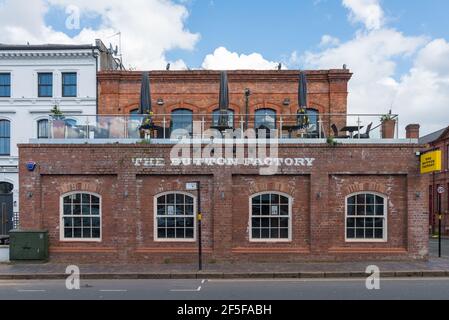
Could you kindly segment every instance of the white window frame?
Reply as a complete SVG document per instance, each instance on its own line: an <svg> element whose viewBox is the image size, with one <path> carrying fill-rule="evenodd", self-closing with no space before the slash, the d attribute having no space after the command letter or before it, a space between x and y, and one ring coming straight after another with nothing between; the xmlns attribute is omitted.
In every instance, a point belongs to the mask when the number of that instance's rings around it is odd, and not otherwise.
<svg viewBox="0 0 449 320"><path fill-rule="evenodd" d="M186 243L192 243L197 242L197 197L189 193L181 191L169 191L171 192L166 192L158 194L153 197L153 228L154 240L155 242ZM172 194L181 194L193 198L193 216L194 220L193 233L193 239L188 239L172 238L174 239L160 238L158 236L158 224L157 218L159 217L157 214L157 201L160 197L169 195ZM178 216L173 216L174 219ZM163 216L166 217L168 216Z"/></svg>
<svg viewBox="0 0 449 320"><path fill-rule="evenodd" d="M377 192L365 191L350 194L345 197L345 219L344 226L345 242L350 243L388 243L388 203L389 199L388 196ZM383 238L381 239L349 239L347 236L347 222L348 218L358 218L356 217L363 218L379 218L379 216L348 216L348 199L361 194L370 194L384 198L384 214L383 219L384 217Z"/></svg>
<svg viewBox="0 0 449 320"><path fill-rule="evenodd" d="M66 69L61 69L59 70L60 76L60 89L61 91L60 96L62 100L69 100L78 99L79 95L79 70L70 69L64 70ZM67 74L65 73L72 73L76 74L76 96L72 97L64 97L63 94L63 74Z"/></svg>
<svg viewBox="0 0 449 320"><path fill-rule="evenodd" d="M48 122L48 128L49 140L51 137L51 131L50 120L49 116L41 116L36 118L35 119L35 123L34 121L35 126L34 131L36 135L36 138L39 138L39 122L43 120L47 120Z"/></svg>
<svg viewBox="0 0 449 320"><path fill-rule="evenodd" d="M288 243L292 242L292 219L293 197L287 194L281 192L275 191L267 191L254 194L249 197L249 242L260 243ZM254 198L266 194L273 194L281 196L287 197L289 201L289 213L288 217L289 221L288 226L288 239L265 239L253 238L252 231L252 217L253 219L252 210L252 203ZM262 216L268 218L275 217L279 218L281 216Z"/></svg>
<svg viewBox="0 0 449 320"><path fill-rule="evenodd" d="M102 218L102 199L101 195L92 192L82 191L75 191L64 194L60 196L60 218L59 222L60 226L60 242L92 242L97 243L102 242L103 237ZM88 194L99 198L99 202L100 234L100 238L65 238L64 233L64 198L68 196L74 195L76 194ZM97 217L91 215L88 217Z"/></svg>

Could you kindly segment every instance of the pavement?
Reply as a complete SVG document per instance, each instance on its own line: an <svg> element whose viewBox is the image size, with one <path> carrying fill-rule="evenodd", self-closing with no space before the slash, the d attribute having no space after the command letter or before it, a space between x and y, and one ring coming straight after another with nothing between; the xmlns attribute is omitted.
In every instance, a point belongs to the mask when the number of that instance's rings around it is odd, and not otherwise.
<svg viewBox="0 0 449 320"><path fill-rule="evenodd" d="M443 239L443 258L437 258L437 240L430 239L430 252L431 256L428 261L396 261L330 262L314 263L310 262L298 263L227 263L205 264L202 271L198 271L198 266L194 264L132 264L120 265L102 264L78 265L81 279L123 279L127 280L140 279L322 279L351 278L363 278L367 276L366 270L368 266L374 265L379 268L381 276L386 278L417 277L421 278L436 277L449 277L449 239ZM28 280L39 279L44 280L67 279L66 264L44 263L0 263L0 280Z"/></svg>

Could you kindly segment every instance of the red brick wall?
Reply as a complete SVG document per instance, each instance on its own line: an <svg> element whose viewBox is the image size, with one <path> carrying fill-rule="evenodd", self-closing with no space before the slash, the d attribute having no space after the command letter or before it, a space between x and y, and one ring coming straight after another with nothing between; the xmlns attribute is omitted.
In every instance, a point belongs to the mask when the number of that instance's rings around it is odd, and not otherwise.
<svg viewBox="0 0 449 320"><path fill-rule="evenodd" d="M155 114L164 114L169 115L174 109L185 108L192 110L195 114L210 114L218 108L219 94L220 73L216 71L155 71L150 73L152 105ZM228 71L230 99L230 108L234 110L236 115L241 115L245 113L245 99L244 92L245 88L250 88L252 93L249 105L250 114L254 114L257 109L270 108L276 110L278 114L296 114L298 102L299 71ZM100 72L98 76L99 82L99 114L128 114L139 107L142 72ZM322 114L347 114L348 82L352 75L348 70L328 70L326 71L308 71L308 96L309 106L316 109ZM340 128L344 122L344 118L335 117L331 119L326 118L323 127L328 128L332 123L336 123ZM287 106L283 105L284 99L290 99L291 103ZM157 105L158 99L164 99L164 106ZM292 118L284 121L296 121Z"/></svg>
<svg viewBox="0 0 449 320"><path fill-rule="evenodd" d="M201 180L201 195L204 218L203 239L206 260L272 261L390 259L422 259L427 257L428 245L428 179L419 175L419 160L415 153L421 146L409 144L397 145L341 145L333 148L323 145L280 145L279 158L307 157L316 159L313 167L282 167L276 176L260 176L257 167L209 167L205 166L179 167L170 166L146 168L133 166L132 158L163 157L169 162L170 146L122 145L20 145L21 223L25 229L48 229L50 233L51 260L70 262L119 262L146 261L156 263L166 261L195 261L197 243L154 242L153 207L154 196L167 191L184 191L196 196L195 192L185 190L185 182ZM293 241L282 243L254 243L248 241L249 196L265 191L276 191L290 195L293 199L292 226ZM384 243L346 243L344 237L344 208L346 195L362 191L378 192L388 197L388 241ZM99 193L102 197L103 239L101 243L59 242L59 206L60 196L73 190ZM25 164L32 159L38 164L35 172L27 172Z"/></svg>

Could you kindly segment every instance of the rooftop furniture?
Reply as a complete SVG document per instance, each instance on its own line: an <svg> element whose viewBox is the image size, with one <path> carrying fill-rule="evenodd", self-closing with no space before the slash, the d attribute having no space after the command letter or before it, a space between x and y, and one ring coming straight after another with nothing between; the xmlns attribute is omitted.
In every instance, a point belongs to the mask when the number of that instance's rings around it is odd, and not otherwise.
<svg viewBox="0 0 449 320"><path fill-rule="evenodd" d="M331 130L332 128L334 138L341 139L346 139L350 137L346 135L339 135L339 131L337 126L334 124L332 124L331 126Z"/></svg>
<svg viewBox="0 0 449 320"><path fill-rule="evenodd" d="M358 134L353 137L356 139L369 139L370 137L370 133L373 123L370 123L367 127L366 132L363 134Z"/></svg>
<svg viewBox="0 0 449 320"><path fill-rule="evenodd" d="M362 126L345 126L339 131L344 132L349 132L350 134L350 136L348 137L352 138L354 137L354 133L357 132L358 132L364 127Z"/></svg>

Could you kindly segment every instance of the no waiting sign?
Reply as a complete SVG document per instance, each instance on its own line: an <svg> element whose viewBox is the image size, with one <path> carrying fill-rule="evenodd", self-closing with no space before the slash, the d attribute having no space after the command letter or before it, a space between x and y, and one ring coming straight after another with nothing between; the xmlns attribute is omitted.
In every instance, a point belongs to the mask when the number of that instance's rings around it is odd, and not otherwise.
<svg viewBox="0 0 449 320"><path fill-rule="evenodd" d="M437 189L438 194L442 194L445 193L445 188L443 186L439 186Z"/></svg>

